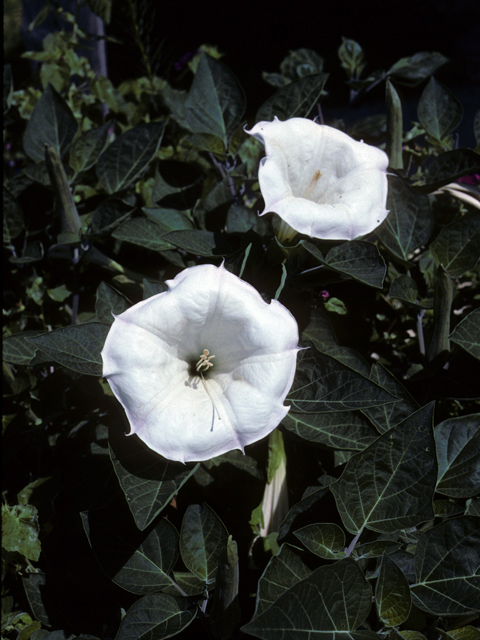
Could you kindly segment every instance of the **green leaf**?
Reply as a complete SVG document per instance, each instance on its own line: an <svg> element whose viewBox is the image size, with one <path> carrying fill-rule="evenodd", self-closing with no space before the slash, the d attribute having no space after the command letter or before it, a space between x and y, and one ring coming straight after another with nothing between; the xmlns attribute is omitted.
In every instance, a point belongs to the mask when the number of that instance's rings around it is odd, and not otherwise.
<svg viewBox="0 0 480 640"><path fill-rule="evenodd" d="M480 492L480 414L447 419L435 427L435 439L438 463L437 492L455 498L466 498L473 497Z"/></svg>
<svg viewBox="0 0 480 640"><path fill-rule="evenodd" d="M302 341L312 341L318 351L325 351L325 347L328 346L336 345L337 341L329 319L328 315L320 309L312 308L310 315L310 321L307 327L302 333Z"/></svg>
<svg viewBox="0 0 480 640"><path fill-rule="evenodd" d="M227 545L220 557L215 582L215 587L214 600L211 612L211 616L213 624L213 633L216 638L231 638L240 620L240 610L238 598L239 582L238 552L236 542L229 535Z"/></svg>
<svg viewBox="0 0 480 640"><path fill-rule="evenodd" d="M116 584L129 592L141 595L155 592L173 584L169 574L178 557L178 534L174 526L163 517L148 534L140 536L127 531L118 530L118 524L110 524L116 514L107 510L103 512L97 510L81 513L84 529L96 558L106 575Z"/></svg>
<svg viewBox="0 0 480 640"><path fill-rule="evenodd" d="M38 513L36 507L29 505L21 505L9 506L6 504L2 504L2 546L6 551L19 553L30 560L38 561L41 550L41 544L38 538L40 530L37 517Z"/></svg>
<svg viewBox="0 0 480 640"><path fill-rule="evenodd" d="M158 151L162 139L165 126L165 122L154 122L139 125L119 136L106 150L99 158L96 166L97 176L109 195L125 188L137 179L146 170Z"/></svg>
<svg viewBox="0 0 480 640"><path fill-rule="evenodd" d="M47 144L55 149L60 157L65 154L77 132L78 126L75 118L66 102L52 86L48 85L35 106L26 128L23 139L24 148L27 155L36 162L42 162L45 157L45 145Z"/></svg>
<svg viewBox="0 0 480 640"><path fill-rule="evenodd" d="M185 600L173 597L165 594L151 594L145 596L136 602L128 611L121 623L115 640L159 640L177 635L191 623L195 616L195 610L187 608Z"/></svg>
<svg viewBox="0 0 480 640"><path fill-rule="evenodd" d="M319 351L338 360L341 363L365 377L370 378L370 367L360 355L353 348L335 345L328 345L328 344L320 347Z"/></svg>
<svg viewBox="0 0 480 640"><path fill-rule="evenodd" d="M173 244L165 239L166 234L165 230L160 227L156 224L145 218L134 218L125 222L112 233L112 237L127 242L138 245L151 250L160 252L176 248Z"/></svg>
<svg viewBox="0 0 480 640"><path fill-rule="evenodd" d="M370 379L381 387L397 397L398 400L392 403L385 404L381 406L362 409L362 411L373 423L380 433L383 433L396 425L405 419L417 410L418 405L403 386L396 379L392 374L385 369L382 365L376 363L372 365L370 373Z"/></svg>
<svg viewBox="0 0 480 640"><path fill-rule="evenodd" d="M372 243L361 241L353 241L343 243L331 249L325 258L323 256L316 246L307 241L301 241L299 244L303 247L322 264L335 271L342 274L353 278L365 284L378 288L382 288L384 279L386 272L386 265L376 246Z"/></svg>
<svg viewBox="0 0 480 640"><path fill-rule="evenodd" d="M357 563L349 557L332 565L322 566L284 592L278 599L261 613L255 616L251 622L242 627L242 631L267 640L280 637L284 640L296 640L319 637L325 640L356 640L362 638L374 638L376 634L363 632L357 635L355 631L365 620L371 608L372 590Z"/></svg>
<svg viewBox="0 0 480 640"><path fill-rule="evenodd" d="M198 230L182 230L168 233L164 236L165 240L178 247L192 254L204 257L223 256L227 255L232 252L232 248L224 236L210 231Z"/></svg>
<svg viewBox="0 0 480 640"><path fill-rule="evenodd" d="M87 0L88 5L94 13L102 19L106 24L110 24L111 14L112 0Z"/></svg>
<svg viewBox="0 0 480 640"><path fill-rule="evenodd" d="M450 91L432 77L431 77L421 96L418 106L417 112L420 123L426 132L440 142L452 131L459 125L462 117L462 108L461 104Z"/></svg>
<svg viewBox="0 0 480 640"><path fill-rule="evenodd" d="M249 209L243 205L234 203L230 207L227 214L226 223L226 229L228 233L245 233L252 229L260 235L264 235L267 230L267 221L262 217L260 217L256 211Z"/></svg>
<svg viewBox="0 0 480 640"><path fill-rule="evenodd" d="M306 76L281 88L261 106L256 115L256 122L263 121L272 121L276 116L281 120L286 120L295 117L307 117L312 109L318 102L329 74L323 73Z"/></svg>
<svg viewBox="0 0 480 640"><path fill-rule="evenodd" d="M75 141L70 149L69 160L70 166L77 172L84 171L92 167L97 161L100 155L105 149L108 140L108 136L111 123L107 122L102 126L82 133Z"/></svg>
<svg viewBox="0 0 480 640"><path fill-rule="evenodd" d="M113 314L118 315L125 311L131 304L122 294L106 283L102 282L97 289L96 296L95 310L97 319L101 322L108 324L112 324L114 320Z"/></svg>
<svg viewBox="0 0 480 640"><path fill-rule="evenodd" d="M279 528L278 539L280 540L286 537L292 528L294 522L297 517L311 510L316 504L320 500L328 493L328 488L318 487L311 487L307 488L301 501L294 505L289 512Z"/></svg>
<svg viewBox="0 0 480 640"><path fill-rule="evenodd" d="M377 540L372 542L356 546L352 552L353 557L358 560L363 559L379 557L385 553L391 553L398 550L401 546L401 543L387 540Z"/></svg>
<svg viewBox="0 0 480 640"><path fill-rule="evenodd" d="M164 292L168 290L168 286L163 282L152 282L145 279L143 280L144 290L144 294L143 298L144 300L154 295L157 295Z"/></svg>
<svg viewBox="0 0 480 640"><path fill-rule="evenodd" d="M338 298L332 297L325 303L325 309L332 313L336 313L340 315L347 315L347 309L344 303L340 300Z"/></svg>
<svg viewBox="0 0 480 640"><path fill-rule="evenodd" d="M411 607L411 598L408 581L403 573L391 557L384 552L382 558L382 562L375 589L375 604L378 617L385 626L390 627L397 627L401 624L408 618Z"/></svg>
<svg viewBox="0 0 480 640"><path fill-rule="evenodd" d="M340 450L361 451L370 445L379 435L369 422L352 411L345 412L301 413L290 411L281 422L288 430L293 432L303 439Z"/></svg>
<svg viewBox="0 0 480 640"><path fill-rule="evenodd" d="M101 354L109 329L109 325L98 322L92 322L79 325L64 327L35 337L27 338L33 345L47 354L51 359L68 368L82 374L102 376L102 363Z"/></svg>
<svg viewBox="0 0 480 640"><path fill-rule="evenodd" d="M351 39L348 39L342 36L342 43L338 50L338 55L341 61L341 65L346 72L349 78L359 78L365 65L363 51L360 45L355 41Z"/></svg>
<svg viewBox="0 0 480 640"><path fill-rule="evenodd" d="M221 521L209 506L205 504L201 505L191 504L187 509L183 519L180 535L180 553L185 566L200 579L209 584L214 582L220 557L227 545L228 537L228 532Z"/></svg>
<svg viewBox="0 0 480 640"><path fill-rule="evenodd" d="M475 266L480 258L480 214L475 213L460 218L451 224L443 228L430 246L430 251L437 266L442 265L448 272L452 278L459 278L466 272L472 270Z"/></svg>
<svg viewBox="0 0 480 640"><path fill-rule="evenodd" d="M400 178L396 176L388 176L389 183L387 203L387 208L390 212L386 219L376 231L377 235L388 250L403 261L408 262L410 254L418 247L428 242L433 228L433 222L429 200L427 196L414 191Z"/></svg>
<svg viewBox="0 0 480 640"><path fill-rule="evenodd" d="M27 340L27 339L44 334L44 332L39 330L27 330L4 338L3 343L3 360L8 363L22 365L29 365L37 353L37 347Z"/></svg>
<svg viewBox="0 0 480 640"><path fill-rule="evenodd" d="M345 556L345 535L342 529L336 524L324 523L320 523L306 526L293 532L296 537L300 540L307 549L319 557L330 560L339 559Z"/></svg>
<svg viewBox="0 0 480 640"><path fill-rule="evenodd" d="M185 465L167 460L145 448L140 440L128 437L122 432L120 425L114 425L109 432L110 454L114 469L138 528L143 531L171 501L174 496L196 470L199 465Z"/></svg>
<svg viewBox="0 0 480 640"><path fill-rule="evenodd" d="M466 175L470 175L480 171L480 154L470 149L461 148L445 152L438 156L433 158L428 168L425 176L427 184L415 187L416 190L422 193L430 193L449 183L453 182Z"/></svg>
<svg viewBox="0 0 480 640"><path fill-rule="evenodd" d="M267 609L283 594L296 584L311 574L311 572L295 552L293 547L287 544L283 544L276 555L271 558L259 581L256 603L255 618Z"/></svg>
<svg viewBox="0 0 480 640"><path fill-rule="evenodd" d="M436 70L445 64L449 60L445 56L437 52L419 52L411 56L403 58L399 60L387 71L387 75L394 77L397 82L413 87L421 83L426 78L434 74Z"/></svg>
<svg viewBox="0 0 480 640"><path fill-rule="evenodd" d="M463 615L480 612L480 592L480 521L477 517L468 516L445 521L423 534L418 543L415 555L416 584L411 587L413 602L420 609L434 615L449 616Z"/></svg>
<svg viewBox="0 0 480 640"><path fill-rule="evenodd" d="M188 137L186 141L190 145L199 150L214 154L219 157L226 157L226 149L224 141L222 139L215 135L207 133L197 133Z"/></svg>
<svg viewBox="0 0 480 640"><path fill-rule="evenodd" d="M245 108L245 99L244 94L232 72L219 61L203 52L193 82L185 102L185 117L187 128L195 133L213 134L219 138L226 144L228 135L236 128L241 121Z"/></svg>
<svg viewBox="0 0 480 640"><path fill-rule="evenodd" d="M119 198L111 197L103 201L94 211L91 222L92 229L94 233L105 233L114 229L127 220L127 218L134 212L134 207L125 202Z"/></svg>
<svg viewBox="0 0 480 640"><path fill-rule="evenodd" d="M23 212L15 197L11 193L4 185L3 190L3 241L6 245L21 234L25 227Z"/></svg>
<svg viewBox="0 0 480 640"><path fill-rule="evenodd" d="M450 337L451 341L459 345L473 356L480 360L480 309L477 308L466 316L455 328Z"/></svg>
<svg viewBox="0 0 480 640"><path fill-rule="evenodd" d="M434 517L432 503L436 477L436 467L434 445L432 430L433 402L382 435L363 452L355 455L348 461L340 479L331 486L344 526L350 533L357 534L364 528L382 533L386 533L415 526Z"/></svg>
<svg viewBox="0 0 480 640"><path fill-rule="evenodd" d="M165 234L172 231L183 230L190 230L194 228L194 225L191 219L184 213L175 209L169 209L160 207L152 208L143 207L142 211L146 214L147 218L159 226Z"/></svg>
<svg viewBox="0 0 480 640"><path fill-rule="evenodd" d="M480 630L472 626L466 626L448 630L448 633L442 629L437 628L437 630L440 634L440 638L443 640L480 640Z"/></svg>
<svg viewBox="0 0 480 640"><path fill-rule="evenodd" d="M404 273L392 280L388 294L387 294L389 298L394 298L414 305L418 305L418 288L414 279Z"/></svg>
<svg viewBox="0 0 480 640"><path fill-rule="evenodd" d="M309 348L300 351L298 355L296 375L292 388L286 399L292 403L292 411L314 413L328 411L342 411L365 408L395 401L396 397L384 390L363 376L329 356L319 353L312 344Z"/></svg>

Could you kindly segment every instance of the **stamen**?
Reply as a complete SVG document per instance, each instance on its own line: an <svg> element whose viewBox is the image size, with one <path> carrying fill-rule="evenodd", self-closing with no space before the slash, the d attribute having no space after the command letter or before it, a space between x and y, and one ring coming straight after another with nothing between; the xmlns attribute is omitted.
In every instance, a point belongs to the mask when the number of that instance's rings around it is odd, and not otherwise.
<svg viewBox="0 0 480 640"><path fill-rule="evenodd" d="M319 180L322 175L321 171L318 168L314 173L312 178L307 188L304 197L309 200Z"/></svg>
<svg viewBox="0 0 480 640"><path fill-rule="evenodd" d="M209 368L214 366L210 360L216 356L212 355L209 355L209 349L204 349L203 353L200 357L199 361L196 364L196 370L199 374L203 385L207 394L211 401L215 412L216 409L218 415L218 419L221 420L220 414L210 393L207 386L203 373L204 371L208 371ZM212 431L213 429L213 423L212 425Z"/></svg>

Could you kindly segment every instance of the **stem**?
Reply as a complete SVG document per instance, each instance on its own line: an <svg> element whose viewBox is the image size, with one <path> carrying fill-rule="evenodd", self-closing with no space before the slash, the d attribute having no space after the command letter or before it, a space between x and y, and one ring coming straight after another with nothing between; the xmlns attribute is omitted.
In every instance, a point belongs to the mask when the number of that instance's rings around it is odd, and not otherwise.
<svg viewBox="0 0 480 640"><path fill-rule="evenodd" d="M423 356L426 353L425 348L425 341L424 337L422 320L425 313L425 311L423 308L418 314L416 324L420 352Z"/></svg>
<svg viewBox="0 0 480 640"><path fill-rule="evenodd" d="M225 169L224 165L220 162L217 159L213 153L209 151L209 155L215 165L219 171L223 179L228 181L229 187L233 197L236 202L238 199L233 178L229 174Z"/></svg>
<svg viewBox="0 0 480 640"><path fill-rule="evenodd" d="M346 555L348 558L351 554L363 531L363 527L362 527L356 536L355 536L346 550Z"/></svg>
<svg viewBox="0 0 480 640"><path fill-rule="evenodd" d="M143 64L144 64L149 80L153 83L153 75L143 43L138 24L135 4L134 0L128 0L128 4L130 9L135 40L140 52Z"/></svg>

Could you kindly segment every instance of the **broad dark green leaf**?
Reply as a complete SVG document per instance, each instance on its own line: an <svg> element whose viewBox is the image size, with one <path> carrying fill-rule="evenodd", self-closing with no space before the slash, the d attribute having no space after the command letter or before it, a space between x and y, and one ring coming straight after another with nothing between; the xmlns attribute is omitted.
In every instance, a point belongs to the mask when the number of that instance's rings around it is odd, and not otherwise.
<svg viewBox="0 0 480 640"><path fill-rule="evenodd" d="M52 86L48 85L36 105L28 122L23 139L24 150L30 158L36 162L42 162L45 157L45 145L47 144L53 147L61 158L65 154L77 132L78 126L76 119L64 99Z"/></svg>
<svg viewBox="0 0 480 640"><path fill-rule="evenodd" d="M228 539L228 533L222 522L208 505L190 504L183 518L180 536L180 551L182 559L186 567L199 578L208 584L214 582L220 557L226 547Z"/></svg>
<svg viewBox="0 0 480 640"><path fill-rule="evenodd" d="M216 135L205 133L197 133L188 137L187 141L188 144L201 151L202 151L214 154L219 157L224 158L226 157L226 149L224 141Z"/></svg>
<svg viewBox="0 0 480 640"><path fill-rule="evenodd" d="M154 122L139 125L119 136L105 151L98 160L96 167L97 177L110 195L125 188L139 177L147 168L155 156L160 146L165 126L165 122Z"/></svg>
<svg viewBox="0 0 480 640"><path fill-rule="evenodd" d="M450 91L441 84L433 77L431 77L421 96L418 106L417 112L420 123L427 133L440 142L452 131L457 127L461 120L463 111L461 104Z"/></svg>
<svg viewBox="0 0 480 640"><path fill-rule="evenodd" d="M300 244L321 263L337 272L355 279L372 287L383 288L383 282L386 272L386 265L376 246L370 242L359 241L345 242L331 249L325 258L315 246L306 241L302 241Z"/></svg>
<svg viewBox="0 0 480 640"><path fill-rule="evenodd" d="M292 411L312 413L331 411L344 411L371 407L395 401L396 397L375 384L368 379L331 357L321 353L311 344L308 348L299 352L298 357L296 374L292 388L286 399L291 402Z"/></svg>
<svg viewBox="0 0 480 640"><path fill-rule="evenodd" d="M288 589L272 604L261 613L255 616L251 622L242 627L242 631L267 640L278 638L285 640L299 640L303 638L322 638L326 640L357 640L356 629L364 622L371 608L372 590L357 563L349 557L332 565L319 567L308 576Z"/></svg>
<svg viewBox="0 0 480 640"><path fill-rule="evenodd" d="M112 237L125 242L129 242L154 251L163 251L176 248L173 244L165 239L166 231L153 222L145 218L134 218L125 222L112 233Z"/></svg>
<svg viewBox="0 0 480 640"><path fill-rule="evenodd" d="M364 54L362 48L355 40L346 38L342 36L342 43L338 50L338 54L342 66L349 78L359 78L365 65L364 58Z"/></svg>
<svg viewBox="0 0 480 640"><path fill-rule="evenodd" d="M307 341L312 341L318 351L322 352L325 349L326 345L330 346L338 344L327 313L319 309L311 308L310 321L307 327L302 333L302 340Z"/></svg>
<svg viewBox="0 0 480 640"><path fill-rule="evenodd" d="M100 155L105 149L107 143L110 127L114 125L108 122L101 127L84 132L77 137L70 150L69 159L70 166L77 172L86 170L93 166L97 161Z"/></svg>
<svg viewBox="0 0 480 640"><path fill-rule="evenodd" d="M401 624L408 618L411 607L411 598L408 581L402 571L386 552L384 552L381 566L375 589L375 604L378 617L385 626L390 627L397 627Z"/></svg>
<svg viewBox="0 0 480 640"><path fill-rule="evenodd" d="M461 518L445 521L423 534L418 543L415 558L416 583L411 588L414 604L422 610L434 615L453 616L480 612L480 521L477 517L467 516Z"/></svg>
<svg viewBox="0 0 480 640"><path fill-rule="evenodd" d="M133 213L134 207L117 197L111 197L102 202L93 213L91 224L92 229L94 233L105 233L114 229L127 220L129 216Z"/></svg>
<svg viewBox="0 0 480 640"><path fill-rule="evenodd" d="M362 559L379 557L386 553L391 553L396 551L400 548L402 543L388 540L377 540L372 542L367 543L356 546L355 547L352 553L353 557L358 560Z"/></svg>
<svg viewBox="0 0 480 640"><path fill-rule="evenodd" d="M121 425L114 425L109 432L110 454L114 469L138 528L143 531L170 502L174 496L188 479L200 465L185 465L167 460L149 450L139 439L127 437L122 431Z"/></svg>
<svg viewBox="0 0 480 640"><path fill-rule="evenodd" d="M101 354L109 329L109 325L98 322L93 322L65 327L27 339L31 343L45 353L56 362L79 373L97 376L102 376L102 363Z"/></svg>
<svg viewBox="0 0 480 640"><path fill-rule="evenodd" d="M210 231L198 230L182 230L168 233L164 236L165 240L178 247L192 254L205 257L220 256L228 255L233 250L224 236Z"/></svg>
<svg viewBox="0 0 480 640"><path fill-rule="evenodd" d="M318 102L329 74L323 73L313 75L306 76L281 88L261 106L256 115L256 122L263 121L272 121L276 116L281 120L286 120L295 117L306 117Z"/></svg>
<svg viewBox="0 0 480 640"><path fill-rule="evenodd" d="M443 54L436 52L419 52L409 57L401 58L387 71L387 75L394 77L396 81L409 86L415 86L419 84L427 77L435 73L436 70L445 64L449 60Z"/></svg>
<svg viewBox="0 0 480 640"><path fill-rule="evenodd" d="M116 584L127 591L141 595L157 592L166 586L173 585L169 574L178 556L178 534L174 526L164 518L160 519L154 528L146 535L133 535L128 531L118 531L118 527L109 526L109 510L104 511L97 511L85 512L81 514L83 525L91 547L101 567L108 577Z"/></svg>
<svg viewBox="0 0 480 640"><path fill-rule="evenodd" d="M421 192L430 193L449 183L456 181L463 176L476 173L480 170L480 154L470 149L465 148L461 148L445 152L440 155L433 158L427 170L426 177L427 184L415 187L416 190Z"/></svg>
<svg viewBox="0 0 480 640"><path fill-rule="evenodd" d="M433 221L428 197L414 191L400 178L396 176L388 176L389 183L387 203L387 208L390 212L386 219L375 232L385 246L396 256L406 263L409 259L409 255L417 248L428 242L433 228Z"/></svg>
<svg viewBox="0 0 480 640"><path fill-rule="evenodd" d="M288 429L304 439L339 450L362 451L372 443L379 435L371 423L353 411L346 411L315 413L298 413L291 410L281 422Z"/></svg>
<svg viewBox="0 0 480 640"><path fill-rule="evenodd" d="M183 230L189 230L194 229L194 225L191 219L186 213L174 209L160 208L162 207L150 208L145 207L141 209L146 214L147 218L159 226L165 234L172 231Z"/></svg>
<svg viewBox="0 0 480 640"><path fill-rule="evenodd" d="M127 612L121 623L115 640L161 640L178 634L190 624L194 618L196 613L194 609L188 609L186 600L163 594L151 594L145 596L136 602Z"/></svg>
<svg viewBox="0 0 480 640"><path fill-rule="evenodd" d="M238 594L239 588L239 579L238 552L236 542L229 536L226 547L220 557L215 580L215 586L214 599L211 614L213 625L213 633L216 638L229 638L233 636L234 631L240 620L240 611Z"/></svg>
<svg viewBox="0 0 480 640"><path fill-rule="evenodd" d="M467 625L469 626L458 627L454 629L449 629L448 632L440 628L438 625L436 630L439 634L440 640L480 640L480 628Z"/></svg>
<svg viewBox="0 0 480 640"><path fill-rule="evenodd" d="M303 544L309 551L322 558L330 560L340 559L345 556L345 535L342 529L338 525L330 523L319 523L308 525L295 531L294 534Z"/></svg>
<svg viewBox="0 0 480 640"><path fill-rule="evenodd" d="M403 386L396 378L381 365L376 363L371 366L370 377L371 380L398 398L395 402L386 404L380 406L362 409L362 411L373 423L380 433L383 433L402 421L418 409L418 405Z"/></svg>
<svg viewBox="0 0 480 640"><path fill-rule="evenodd" d="M480 214L475 213L463 217L457 220L453 223L443 228L430 246L430 251L434 259L437 266L442 265L448 272L452 278L456 278L461 277L464 273L473 269L480 258Z"/></svg>
<svg viewBox="0 0 480 640"><path fill-rule="evenodd" d="M8 363L22 365L29 365L35 356L38 349L27 339L41 335L45 332L37 330L27 330L4 338L3 343L3 360Z"/></svg>
<svg viewBox="0 0 480 640"><path fill-rule="evenodd" d="M154 295L167 291L168 287L165 283L161 282L151 282L145 279L144 279L143 283L144 287L144 294L143 299L146 299Z"/></svg>
<svg viewBox="0 0 480 640"><path fill-rule="evenodd" d="M347 530L357 535L364 528L382 533L386 533L415 526L434 517L432 503L437 471L432 430L433 403L415 412L405 420L382 435L363 452L355 455L349 460L339 480L330 486L343 522Z"/></svg>
<svg viewBox="0 0 480 640"><path fill-rule="evenodd" d="M333 358L353 370L362 375L363 377L370 378L370 367L354 348L335 345L328 345L328 344L320 347L319 351Z"/></svg>
<svg viewBox="0 0 480 640"><path fill-rule="evenodd" d="M295 552L293 547L287 544L283 544L276 555L271 558L259 581L256 601L255 618L267 609L283 594L296 584L310 575L311 571L302 561L299 555Z"/></svg>
<svg viewBox="0 0 480 640"><path fill-rule="evenodd" d="M292 528L292 526L296 518L314 507L319 500L320 500L328 493L329 489L322 487L309 487L305 492L302 500L293 506L290 510L279 528L278 540L281 540L286 537Z"/></svg>
<svg viewBox="0 0 480 640"><path fill-rule="evenodd" d="M191 87L185 102L185 119L189 129L195 133L213 134L226 143L226 137L240 122L245 109L245 97L233 73L219 61L204 53L201 58Z"/></svg>
<svg viewBox="0 0 480 640"><path fill-rule="evenodd" d="M267 222L264 217L260 217L257 212L244 206L245 205L233 203L230 207L227 214L226 225L226 229L228 233L245 233L252 229L261 235L266 233L268 227Z"/></svg>
<svg viewBox="0 0 480 640"><path fill-rule="evenodd" d="M388 294L387 294L389 298L394 298L402 301L421 309L431 308L433 303L432 299L419 299L418 294L418 288L415 280L406 274L402 274L394 279L391 284Z"/></svg>
<svg viewBox="0 0 480 640"><path fill-rule="evenodd" d="M438 424L434 431L438 463L437 492L453 498L464 498L473 497L480 492L480 413L471 415L448 419Z"/></svg>
<svg viewBox="0 0 480 640"><path fill-rule="evenodd" d="M476 358L480 360L480 309L476 309L468 314L455 328L450 337L451 341L459 345Z"/></svg>
<svg viewBox="0 0 480 640"><path fill-rule="evenodd" d="M23 212L15 197L3 186L3 242L7 244L13 239L14 239L25 229Z"/></svg>
<svg viewBox="0 0 480 640"><path fill-rule="evenodd" d="M121 293L103 281L97 289L96 296L95 310L97 319L101 322L108 324L112 324L114 320L114 316L111 314L119 315L132 305Z"/></svg>

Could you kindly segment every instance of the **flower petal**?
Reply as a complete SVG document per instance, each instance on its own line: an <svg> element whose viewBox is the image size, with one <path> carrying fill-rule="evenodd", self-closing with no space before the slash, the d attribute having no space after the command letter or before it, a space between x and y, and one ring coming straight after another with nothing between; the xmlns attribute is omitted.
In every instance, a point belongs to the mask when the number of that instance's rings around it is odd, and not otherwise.
<svg viewBox="0 0 480 640"><path fill-rule="evenodd" d="M115 395L125 409L131 428L149 447L169 459L182 461L205 460L236 448L240 449L262 438L275 428L288 411L283 402L293 382L298 348L298 327L291 313L277 301L267 304L253 287L230 273L223 266L201 265L184 270L173 280L167 282L169 289L134 306L115 318L103 350L104 373ZM194 368L205 349L209 350L210 366L200 375Z"/></svg>
<svg viewBox="0 0 480 640"><path fill-rule="evenodd" d="M314 237L326 239L343 239L350 240L370 232L384 220L388 213L386 209L388 156L378 148L354 140L344 133L333 128L302 118L293 118L287 121L259 122L249 133L265 144L266 156L261 162L259 172L260 188L265 201L265 208L262 215L268 212L275 212L296 231Z"/></svg>

